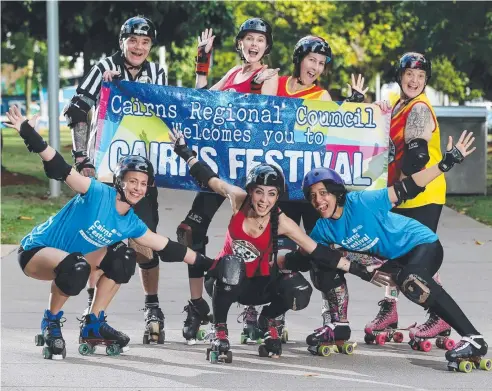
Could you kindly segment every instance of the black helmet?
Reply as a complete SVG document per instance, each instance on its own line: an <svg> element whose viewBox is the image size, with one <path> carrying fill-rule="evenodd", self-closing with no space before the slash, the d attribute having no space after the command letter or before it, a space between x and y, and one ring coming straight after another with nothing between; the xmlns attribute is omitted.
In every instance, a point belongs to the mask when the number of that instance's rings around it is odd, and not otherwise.
<svg viewBox="0 0 492 391"><path fill-rule="evenodd" d="M252 187L259 185L268 186L273 186L277 188L279 192L279 198L285 191L285 179L283 174L278 168L274 166L269 164L265 163L258 165L249 171L246 181L246 190L250 190Z"/></svg>
<svg viewBox="0 0 492 391"><path fill-rule="evenodd" d="M408 68L413 69L420 69L426 71L426 85L431 77L431 61L425 58L426 57L422 54L414 52L408 52L403 55L400 59L398 65L396 69L396 79L397 83L401 86L402 75L404 70Z"/></svg>
<svg viewBox="0 0 492 391"><path fill-rule="evenodd" d="M241 39L249 32L263 33L266 36L267 44L264 55L269 54L272 48L273 44L273 40L272 29L269 23L260 18L251 18L243 22L241 26L235 40L235 46L237 51L240 52L239 46L238 44L240 39Z"/></svg>
<svg viewBox="0 0 492 391"><path fill-rule="evenodd" d="M293 55L293 64L298 65L308 53L317 53L326 56L326 65L330 62L332 58L332 53L331 49L329 45L323 38L316 36L305 36L298 41L295 47Z"/></svg>
<svg viewBox="0 0 492 391"><path fill-rule="evenodd" d="M113 182L117 190L122 194L123 192L122 182L124 177L127 172L140 172L144 173L148 175L148 186L152 186L154 183L154 170L151 162L147 158L137 155L129 155L121 158L118 163L114 171L114 175Z"/></svg>
<svg viewBox="0 0 492 391"><path fill-rule="evenodd" d="M131 18L124 22L121 28L120 33L119 39L121 40L126 38L131 35L135 35L146 36L152 39L152 43L156 43L157 33L155 27L152 21L145 17L141 16L137 16Z"/></svg>

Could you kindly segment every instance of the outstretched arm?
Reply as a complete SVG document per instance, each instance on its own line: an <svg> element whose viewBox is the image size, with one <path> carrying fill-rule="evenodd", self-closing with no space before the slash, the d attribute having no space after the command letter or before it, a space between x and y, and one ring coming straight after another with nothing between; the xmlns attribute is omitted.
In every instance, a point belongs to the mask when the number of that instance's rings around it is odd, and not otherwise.
<svg viewBox="0 0 492 391"><path fill-rule="evenodd" d="M186 162L190 168L190 173L201 186L207 186L215 192L225 197L230 199L233 210L235 213L244 200L247 194L242 188L232 185L220 179L216 173L203 161L199 161L196 157L196 153L187 146L183 134L174 128L169 131L170 140L175 143L174 148L174 152Z"/></svg>
<svg viewBox="0 0 492 391"><path fill-rule="evenodd" d="M397 205L406 200L414 198L420 193L425 190L425 186L433 180L445 172L449 171L456 163L461 163L465 157L469 155L475 151L476 147L470 148L476 139L473 136L473 132L468 133L465 129L454 147L452 143L453 141L451 136L449 136L447 150L440 163L418 172L406 178L401 181L397 181L394 185L388 188L388 193L390 202Z"/></svg>
<svg viewBox="0 0 492 391"><path fill-rule="evenodd" d="M83 194L87 192L90 186L91 179L81 175L69 165L68 165L64 159L56 150L49 146L39 134L35 131L34 126L39 115L35 116L29 121L23 116L18 108L14 104L6 114L11 126L15 128L23 139L27 147L30 152L38 153L43 161L44 169L48 178L66 182L75 192Z"/></svg>

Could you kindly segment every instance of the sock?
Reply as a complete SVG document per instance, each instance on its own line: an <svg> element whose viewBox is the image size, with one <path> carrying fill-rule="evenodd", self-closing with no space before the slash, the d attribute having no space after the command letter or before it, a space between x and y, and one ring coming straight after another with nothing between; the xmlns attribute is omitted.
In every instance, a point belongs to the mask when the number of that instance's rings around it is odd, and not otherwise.
<svg viewBox="0 0 492 391"><path fill-rule="evenodd" d="M148 307L159 307L159 302L157 293L153 295L145 295L145 306Z"/></svg>
<svg viewBox="0 0 492 391"><path fill-rule="evenodd" d="M87 290L89 298L88 299L88 306L90 307L92 304L94 296L95 288L88 288Z"/></svg>
<svg viewBox="0 0 492 391"><path fill-rule="evenodd" d="M191 299L190 302L191 300L192 304L196 305L204 299L201 297L196 299Z"/></svg>

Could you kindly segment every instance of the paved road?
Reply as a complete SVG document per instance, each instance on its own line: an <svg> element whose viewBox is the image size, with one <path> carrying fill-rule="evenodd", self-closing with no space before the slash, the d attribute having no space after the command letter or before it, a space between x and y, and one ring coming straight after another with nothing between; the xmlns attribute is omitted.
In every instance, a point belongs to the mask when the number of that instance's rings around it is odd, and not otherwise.
<svg viewBox="0 0 492 391"><path fill-rule="evenodd" d="M361 344L353 356L338 355L325 358L312 356L306 351L305 336L320 325L320 295L315 292L308 308L301 312L288 314L289 341L280 359L259 358L256 346L246 346L238 344L241 325L235 322L240 309L234 305L229 314L229 327L234 357L232 364L209 364L205 359L206 345L185 346L180 331L185 315L182 311L188 297L186 265L161 264L160 301L166 316L166 343L162 345L142 345L143 323L143 295L138 277L122 288L109 309L109 324L131 335L130 351L118 357L109 357L103 354L86 357L78 355L78 323L76 318L86 306L86 292L69 301L65 309L66 322L62 330L67 343L67 358L62 361L43 360L40 347L34 346L34 336L38 331L41 318L48 301L49 283L26 278L19 269L12 246L2 248L1 271L2 292L1 383L3 390L142 390L146 389L179 390L187 389L228 391L232 389L305 390L326 390L332 388L348 390L477 390L492 389L492 373L478 370L470 374L447 372L443 352L435 348L429 353L413 352L407 344L390 344L379 346ZM453 295L488 341L492 341L492 312L490 304L492 289L492 229L445 208L439 230L446 254L442 270L442 279L447 290ZM363 326L377 313L381 290L348 275L351 298L349 311L354 341L363 341ZM161 215L159 232L174 237L175 228L191 204L193 193L164 190L160 192ZM229 215L228 205L224 205L212 225L210 232L210 254L216 254L222 242ZM400 301L400 325L404 326L425 320L425 312L402 297Z"/></svg>

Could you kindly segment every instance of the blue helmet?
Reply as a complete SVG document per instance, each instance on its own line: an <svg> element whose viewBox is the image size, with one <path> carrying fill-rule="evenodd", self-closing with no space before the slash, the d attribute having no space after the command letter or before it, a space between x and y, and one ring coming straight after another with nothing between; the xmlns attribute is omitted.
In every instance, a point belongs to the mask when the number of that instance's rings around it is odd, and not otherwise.
<svg viewBox="0 0 492 391"><path fill-rule="evenodd" d="M310 188L315 184L321 182L325 185L326 189L337 197L337 203L340 207L344 205L347 191L344 184L343 180L339 174L335 171L329 168L320 167L322 168L315 168L310 171L305 175L302 185L302 189L306 199L310 202Z"/></svg>

